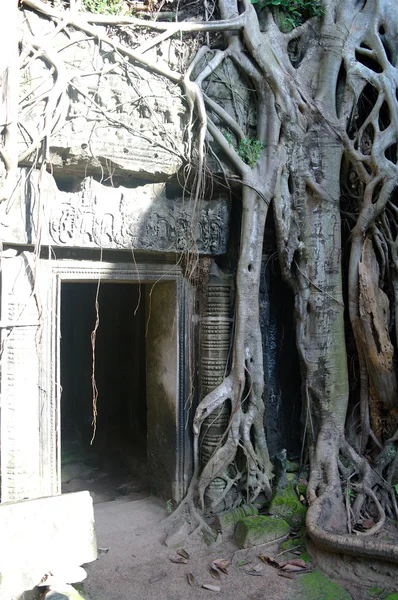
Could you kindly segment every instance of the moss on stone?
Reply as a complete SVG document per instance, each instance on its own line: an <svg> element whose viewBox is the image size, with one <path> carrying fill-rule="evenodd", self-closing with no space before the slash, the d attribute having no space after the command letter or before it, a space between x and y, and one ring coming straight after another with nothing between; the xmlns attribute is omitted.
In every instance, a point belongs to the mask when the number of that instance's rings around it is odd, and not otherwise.
<svg viewBox="0 0 398 600"><path fill-rule="evenodd" d="M312 571L314 572L301 574L298 581L298 583L300 590L300 600L352 600L351 595L346 590L323 574L319 571Z"/></svg>
<svg viewBox="0 0 398 600"><path fill-rule="evenodd" d="M238 521L239 521L247 516L258 515L258 509L254 506L249 504L245 504L237 508L226 511L217 515L216 518L216 524L218 528L224 532L229 531L232 533Z"/></svg>
<svg viewBox="0 0 398 600"><path fill-rule="evenodd" d="M287 521L291 527L296 528L301 526L305 521L305 517L307 509L299 500L294 488L294 482L287 482L287 484L282 488L277 489L271 501L269 508L269 513L280 517Z"/></svg>
<svg viewBox="0 0 398 600"><path fill-rule="evenodd" d="M238 522L235 531L235 538L238 544L245 548L264 543L270 542L284 537L288 535L290 530L289 524L282 519L276 516L261 516L249 516L242 519Z"/></svg>
<svg viewBox="0 0 398 600"><path fill-rule="evenodd" d="M283 550L294 549L301 544L301 540L298 538L292 538L294 539L289 539L283 542L282 541L281 548Z"/></svg>

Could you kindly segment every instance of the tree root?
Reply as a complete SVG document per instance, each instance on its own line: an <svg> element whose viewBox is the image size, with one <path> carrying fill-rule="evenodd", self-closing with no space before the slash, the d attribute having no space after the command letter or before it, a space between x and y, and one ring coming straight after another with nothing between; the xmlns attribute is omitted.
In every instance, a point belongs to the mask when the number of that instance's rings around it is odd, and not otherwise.
<svg viewBox="0 0 398 600"><path fill-rule="evenodd" d="M377 558L398 564L398 546L390 543L366 540L358 536L346 534L340 534L328 531L322 527L322 522L326 513L330 511L330 498L329 494L333 493L331 489L327 491L309 505L306 520L306 529L308 534L315 544L321 548L330 551L353 555L365 558Z"/></svg>

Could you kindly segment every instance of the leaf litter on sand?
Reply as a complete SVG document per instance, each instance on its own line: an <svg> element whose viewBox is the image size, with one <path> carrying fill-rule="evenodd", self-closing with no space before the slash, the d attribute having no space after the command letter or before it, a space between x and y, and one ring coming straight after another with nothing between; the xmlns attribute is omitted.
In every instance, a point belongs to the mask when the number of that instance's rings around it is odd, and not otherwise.
<svg viewBox="0 0 398 600"><path fill-rule="evenodd" d="M212 565L212 569L215 569L225 574L229 574L226 567L230 565L230 561L226 559L220 558L218 559L213 560Z"/></svg>
<svg viewBox="0 0 398 600"><path fill-rule="evenodd" d="M307 572L310 570L304 560L300 558L295 558L285 561L278 561L273 557L265 555L260 554L259 557L262 561L264 563L274 567L282 571L293 573L300 573Z"/></svg>
<svg viewBox="0 0 398 600"><path fill-rule="evenodd" d="M188 564L188 560L180 556L176 557L170 557L170 561L176 564Z"/></svg>
<svg viewBox="0 0 398 600"><path fill-rule="evenodd" d="M220 581L220 573L217 569L212 566L210 569L210 573L212 577L218 581Z"/></svg>
<svg viewBox="0 0 398 600"><path fill-rule="evenodd" d="M188 560L190 557L189 553L183 548L178 548L176 551L178 555Z"/></svg>
<svg viewBox="0 0 398 600"><path fill-rule="evenodd" d="M221 587L219 586L214 585L210 584L202 584L202 588L212 591L218 592L221 591Z"/></svg>
<svg viewBox="0 0 398 600"><path fill-rule="evenodd" d="M250 569L246 569L245 572L246 574L256 576L262 576L263 574L263 564L259 563Z"/></svg>

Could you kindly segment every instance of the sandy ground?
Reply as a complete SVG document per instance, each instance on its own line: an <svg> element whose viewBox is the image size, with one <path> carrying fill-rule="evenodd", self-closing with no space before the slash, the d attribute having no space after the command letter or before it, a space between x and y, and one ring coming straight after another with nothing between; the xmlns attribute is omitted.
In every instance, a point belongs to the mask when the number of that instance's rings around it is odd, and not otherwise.
<svg viewBox="0 0 398 600"><path fill-rule="evenodd" d="M291 579L279 575L276 569L261 562L258 557L260 552L275 555L281 550L276 546L250 550L239 550L230 539L222 541L219 546L210 548L204 543L199 533L188 536L182 545L189 554L188 564L176 564L169 559L177 557L176 551L167 547L164 543L171 520L166 521L166 506L164 502L151 496L137 499L133 495L113 502L104 502L95 505L97 540L100 551L99 559L87 566L88 577L84 583L83 594L87 600L200 600L216 598L231 600L338 600L377 600L375 596L364 587L343 585L349 592L342 590L343 596L327 593L321 590L310 594L302 588L301 574ZM231 562L226 575L222 574L218 582L210 574L211 562L217 558L225 558ZM214 591L202 588L203 584L219 586L221 591ZM253 567L260 569L258 576L247 574ZM194 578L193 585L189 585L188 576L189 572ZM250 561L242 566L243 559Z"/></svg>
<svg viewBox="0 0 398 600"><path fill-rule="evenodd" d="M171 548L164 543L173 525L174 515L168 518L166 502L151 496L145 478L138 469L134 476L113 469L105 471L90 463L72 462L63 467L63 492L72 492L87 488L93 497L99 559L86 567L88 576L83 585L82 594L86 600L206 600L216 597L231 600L385 600L389 593L382 589L374 590L358 581L358 585L339 582L342 588L327 588L328 580L320 578L314 590L304 586L307 575L297 574L291 579L281 575L278 570L258 559L260 553L276 557L282 550L276 545L246 550L239 549L231 536L222 538L217 546L207 547L199 531L188 535L194 527L185 522L186 530L181 542ZM227 574L221 574L219 582L213 578L210 571L212 561L218 558L227 559L230 563ZM176 550L180 545L189 555L186 564L180 564L172 561L179 558ZM218 586L221 590L204 589L202 585ZM295 557L284 553L278 560ZM315 569L309 561L309 568Z"/></svg>
<svg viewBox="0 0 398 600"><path fill-rule="evenodd" d="M182 544L184 548L189 554L188 564L175 564L169 559L177 557L176 551L167 547L163 542L167 534L166 511L165 503L151 497L146 499L135 501L109 502L95 505L97 539L99 548L110 548L95 562L88 566L88 578L83 588L93 600L129 600L138 599L145 600L156 599L169 600L202 599L216 597L235 599L259 600L265 597L279 599L291 597L292 581L272 573L273 569L264 565L262 576L250 576L245 574L245 569L260 562L255 556L249 559L251 563L240 567L232 566L228 568L228 575L221 575L220 581L214 580L210 573L212 559L221 558L242 560L241 553L235 554L238 549L230 543L224 543L218 547L209 549L197 533ZM199 587L202 583L221 587L221 592L216 592ZM187 573L193 573L196 585L190 586Z"/></svg>

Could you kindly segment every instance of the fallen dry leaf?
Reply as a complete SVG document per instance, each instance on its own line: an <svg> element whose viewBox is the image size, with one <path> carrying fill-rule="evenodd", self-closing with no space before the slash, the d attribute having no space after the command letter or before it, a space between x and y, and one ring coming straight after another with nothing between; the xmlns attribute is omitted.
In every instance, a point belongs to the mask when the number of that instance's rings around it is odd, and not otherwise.
<svg viewBox="0 0 398 600"><path fill-rule="evenodd" d="M210 573L213 578L219 581L220 579L220 573L218 569L212 566L210 570Z"/></svg>
<svg viewBox="0 0 398 600"><path fill-rule="evenodd" d="M214 585L210 584L202 584L202 588L212 591L218 592L221 591L221 587L219 586Z"/></svg>
<svg viewBox="0 0 398 600"><path fill-rule="evenodd" d="M184 549L183 548L179 548L176 550L177 554L186 559L189 559L190 557L189 553Z"/></svg>
<svg viewBox="0 0 398 600"><path fill-rule="evenodd" d="M177 557L172 557L171 556L170 561L177 564L188 564L188 560L180 556Z"/></svg>
<svg viewBox="0 0 398 600"><path fill-rule="evenodd" d="M306 567L299 566L292 564L287 564L280 568L284 571L293 572L301 571Z"/></svg>
<svg viewBox="0 0 398 600"><path fill-rule="evenodd" d="M263 565L261 564L257 564L259 565L256 565L250 569L246 569L245 572L246 574L256 576L261 576L263 575L262 570L263 572Z"/></svg>
<svg viewBox="0 0 398 600"><path fill-rule="evenodd" d="M266 564L268 564L274 567L279 568L280 566L279 562L274 559L276 558L269 556L260 554L259 556L260 560Z"/></svg>
<svg viewBox="0 0 398 600"><path fill-rule="evenodd" d="M228 573L226 567L230 565L230 561L229 560L220 558L221 559L215 559L212 563L212 568L215 568L226 574Z"/></svg>
<svg viewBox="0 0 398 600"><path fill-rule="evenodd" d="M300 558L296 558L292 559L285 561L279 563L280 567L282 568L288 565L293 565L297 566L301 568L306 568L307 566L304 560Z"/></svg>
<svg viewBox="0 0 398 600"><path fill-rule="evenodd" d="M193 574L188 572L187 577L189 585L194 586L196 582L195 583L195 578Z"/></svg>

